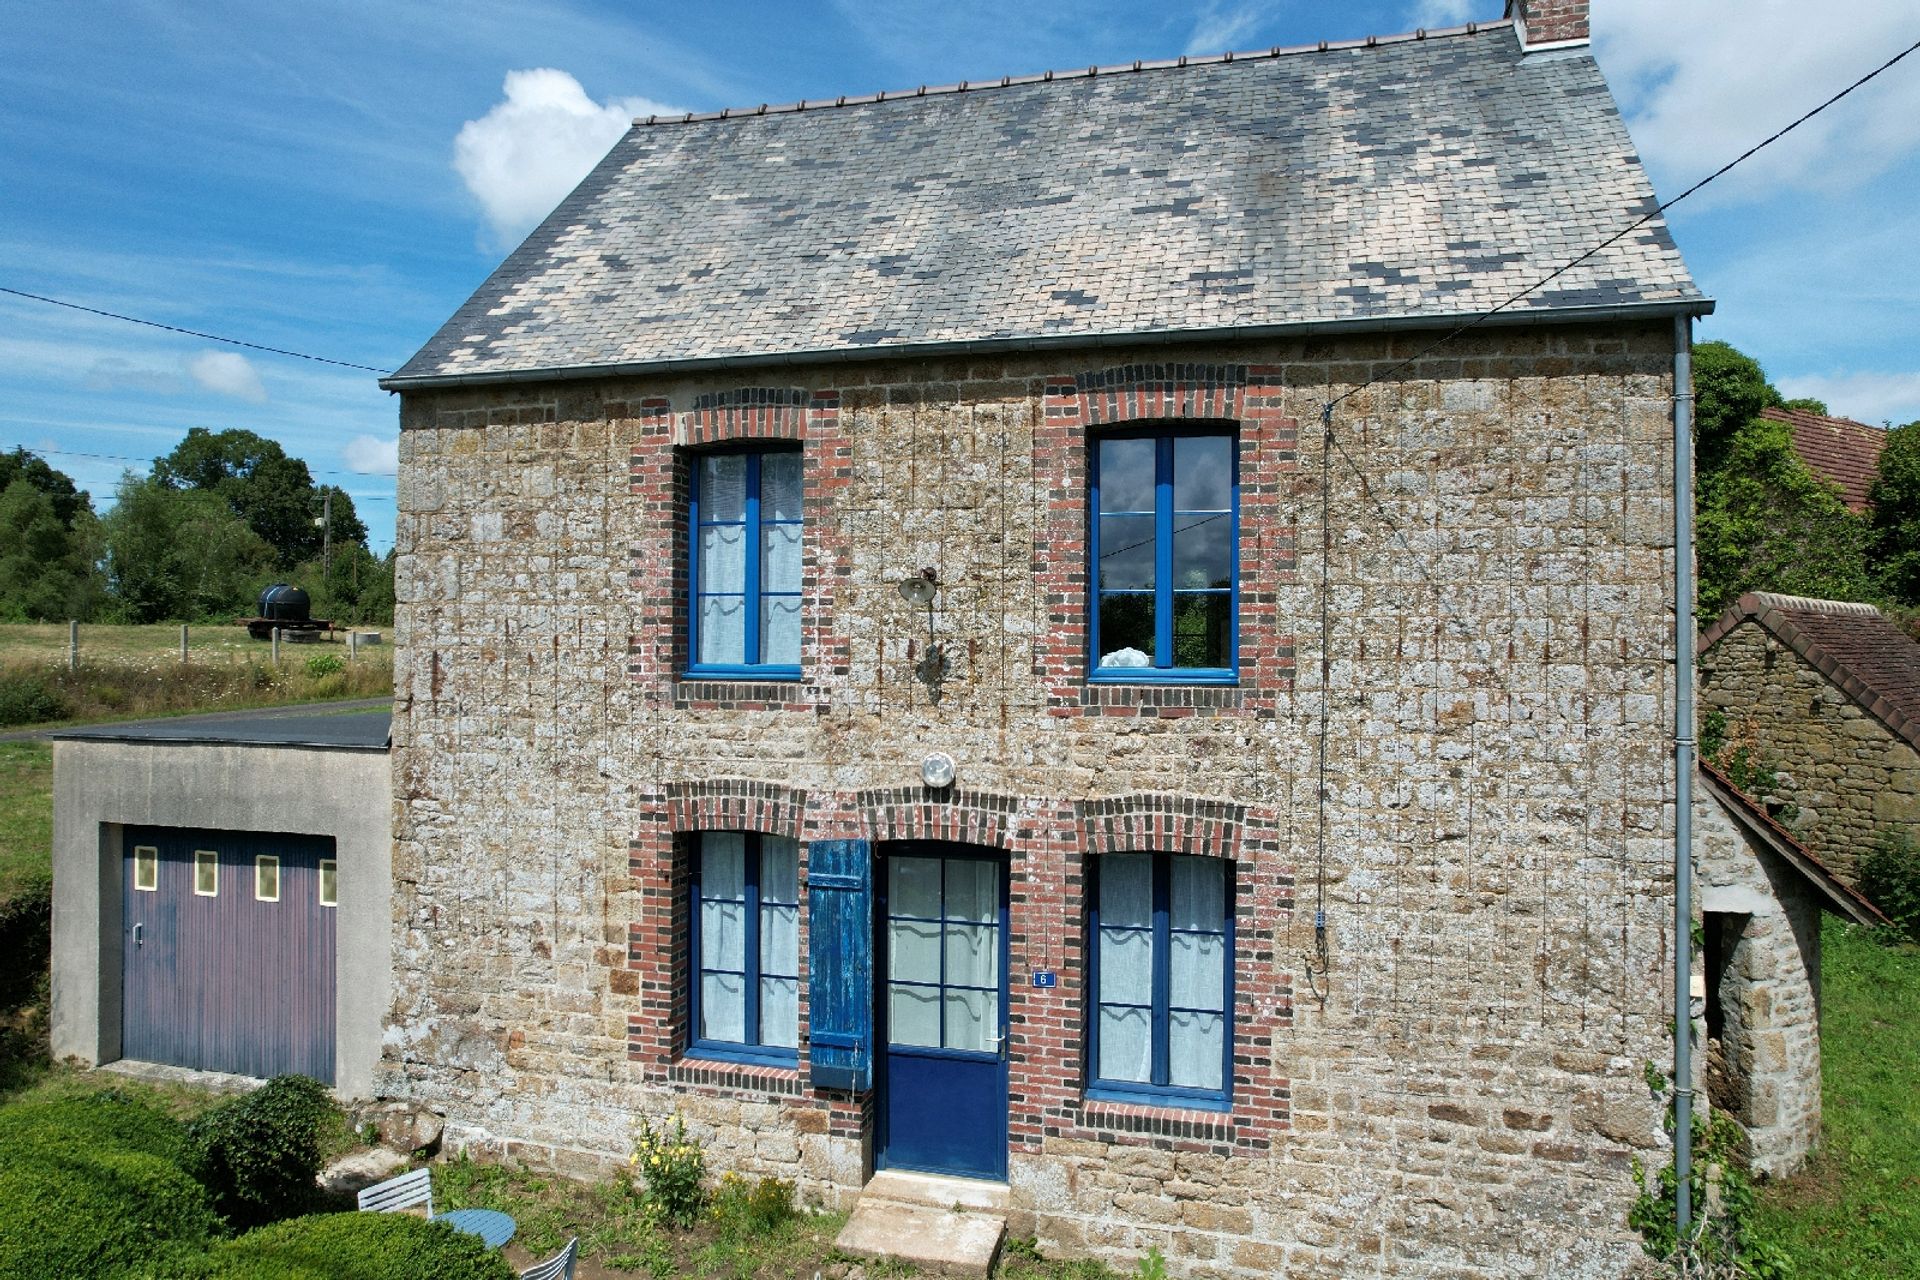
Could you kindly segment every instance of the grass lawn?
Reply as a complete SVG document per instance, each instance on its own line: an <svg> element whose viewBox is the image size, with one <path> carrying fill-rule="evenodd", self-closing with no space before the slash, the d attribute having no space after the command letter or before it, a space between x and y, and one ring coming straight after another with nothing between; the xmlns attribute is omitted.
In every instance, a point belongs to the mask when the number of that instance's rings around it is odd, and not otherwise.
<svg viewBox="0 0 1920 1280"><path fill-rule="evenodd" d="M179 660L179 624L128 625L82 624L80 628L80 656L83 663L120 663L163 659ZM70 631L66 624L0 624L0 663L66 664ZM189 626L189 656L194 661L241 662L257 658L271 650L269 642L252 640L244 628L230 623L208 623ZM366 660L391 662L391 627L369 627L382 633L383 645L362 648L361 653ZM346 650L345 636L341 634L330 643L313 646L282 646L293 653Z"/></svg>
<svg viewBox="0 0 1920 1280"><path fill-rule="evenodd" d="M1821 1149L1805 1173L1764 1188L1759 1221L1764 1235L1792 1253L1800 1276L1825 1280L1884 1280L1891 1277L1920 1277L1920 947L1884 947L1861 930L1828 920L1823 937L1822 1047L1824 1135Z"/></svg>
<svg viewBox="0 0 1920 1280"><path fill-rule="evenodd" d="M24 882L49 875L52 826L52 748L46 743L0 743L0 902L7 901Z"/></svg>

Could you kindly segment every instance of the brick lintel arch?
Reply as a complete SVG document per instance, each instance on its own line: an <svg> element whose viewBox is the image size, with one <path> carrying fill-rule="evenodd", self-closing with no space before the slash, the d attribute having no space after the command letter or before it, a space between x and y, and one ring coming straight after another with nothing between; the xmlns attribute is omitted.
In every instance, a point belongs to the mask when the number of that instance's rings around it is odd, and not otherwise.
<svg viewBox="0 0 1920 1280"><path fill-rule="evenodd" d="M780 784L733 778L719 778L667 783L666 796L669 829L676 834L704 831L752 831L801 839L808 792Z"/></svg>
<svg viewBox="0 0 1920 1280"><path fill-rule="evenodd" d="M925 787L902 787L857 792L856 805L864 830L874 842L912 840L944 841L1006 849L1019 800L1015 797L964 789L936 791Z"/></svg>
<svg viewBox="0 0 1920 1280"><path fill-rule="evenodd" d="M1239 859L1242 832L1246 824L1245 806L1236 803L1147 793L1080 802L1079 815L1084 850L1090 855L1124 852L1162 852Z"/></svg>
<svg viewBox="0 0 1920 1280"><path fill-rule="evenodd" d="M788 388L749 387L701 394L682 418L682 444L698 447L738 441L772 440L798 442L807 439L810 415L817 411L838 408L838 392Z"/></svg>

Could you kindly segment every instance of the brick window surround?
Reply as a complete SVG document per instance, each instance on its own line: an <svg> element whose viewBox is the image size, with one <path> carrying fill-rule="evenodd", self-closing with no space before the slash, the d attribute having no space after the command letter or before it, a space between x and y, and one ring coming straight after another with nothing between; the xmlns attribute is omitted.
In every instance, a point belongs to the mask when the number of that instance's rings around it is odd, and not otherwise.
<svg viewBox="0 0 1920 1280"><path fill-rule="evenodd" d="M1036 673L1045 683L1049 708L1055 715L1120 714L1160 717L1230 713L1276 716L1295 675L1294 638L1278 615L1279 587L1292 582L1297 571L1297 530L1286 521L1281 499L1298 468L1297 423L1284 413L1280 367L1218 364L1151 364L1051 375L1045 379L1043 422L1034 434L1034 473L1045 489L1053 494L1034 553L1033 574L1045 592L1048 622ZM1089 512L1087 504L1091 444L1105 428L1154 424L1232 426L1237 429L1240 491L1239 521L1238 682L1233 686L1089 684Z"/></svg>

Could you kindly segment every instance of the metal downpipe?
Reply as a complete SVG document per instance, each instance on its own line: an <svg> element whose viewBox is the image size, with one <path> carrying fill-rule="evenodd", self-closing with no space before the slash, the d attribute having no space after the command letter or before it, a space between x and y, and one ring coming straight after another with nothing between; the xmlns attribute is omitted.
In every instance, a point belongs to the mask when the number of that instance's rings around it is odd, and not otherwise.
<svg viewBox="0 0 1920 1280"><path fill-rule="evenodd" d="M1674 961L1673 993L1676 1225L1682 1247L1691 1235L1692 1102L1691 1005L1692 848L1691 817L1696 742L1693 676L1696 644L1694 618L1692 384L1691 380L1691 317L1674 317L1673 427L1674 471L1674 651L1676 698L1673 744L1676 778Z"/></svg>

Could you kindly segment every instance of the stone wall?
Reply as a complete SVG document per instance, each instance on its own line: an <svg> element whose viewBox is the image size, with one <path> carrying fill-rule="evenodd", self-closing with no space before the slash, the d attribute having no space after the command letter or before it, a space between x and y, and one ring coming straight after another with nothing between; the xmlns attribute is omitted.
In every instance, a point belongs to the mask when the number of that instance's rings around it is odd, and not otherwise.
<svg viewBox="0 0 1920 1280"><path fill-rule="evenodd" d="M1920 755L1800 656L1757 623L1749 620L1726 633L1699 660L1702 714L1713 708L1726 716L1728 749L1748 745L1757 761L1776 768L1779 782L1771 797L1798 807L1798 815L1781 818L1801 842L1847 883L1857 886L1859 864L1881 829L1899 825L1920 839Z"/></svg>
<svg viewBox="0 0 1920 1280"><path fill-rule="evenodd" d="M1821 1101L1819 1015L1820 901L1804 878L1777 856L1750 843L1702 784L1695 787L1695 858L1704 928L1722 932L1696 960L1704 971L1714 956L1723 957L1719 972L1703 971L1709 1000L1716 1000L1725 1020L1718 1036L1708 1039L1698 1060L1711 1106L1727 1110L1747 1133L1747 1155L1755 1171L1780 1178L1801 1169L1820 1135Z"/></svg>
<svg viewBox="0 0 1920 1280"><path fill-rule="evenodd" d="M391 1090L447 1112L449 1141L583 1170L625 1161L633 1117L680 1110L713 1139L714 1167L797 1175L810 1197L845 1204L871 1165L871 1099L813 1090L799 1072L696 1063L686 1058L686 835L712 822L823 837L966 839L1006 850L1012 881L1012 1225L1052 1249L1126 1259L1156 1244L1188 1275L1615 1276L1639 1253L1625 1222L1632 1154L1662 1142L1639 1064L1664 1056L1671 875L1670 332L1650 327L1481 331L1400 369L1430 335L1177 350L1166 365L1104 353L842 366L407 395L401 441L396 696L395 1004L385 1061ZM1174 418L1240 424L1243 678L1236 688L1129 689L1085 684L1087 438L1110 424ZM1114 1106L1082 1097L1084 872L1103 847L1181 848L1234 859L1236 954L1234 1109L1230 1115ZM801 439L806 449L804 679L787 685L682 680L685 448L746 435ZM925 565L939 570L934 630L956 662L937 705L910 674L928 624L893 588ZM951 795L920 787L918 762L935 749L959 762ZM1339 451L1322 449L1320 405L1376 375L1334 415ZM1323 906L1331 971L1308 972ZM1037 967L1059 972L1056 989L1023 985ZM1326 709L1324 812L1316 766Z"/></svg>

